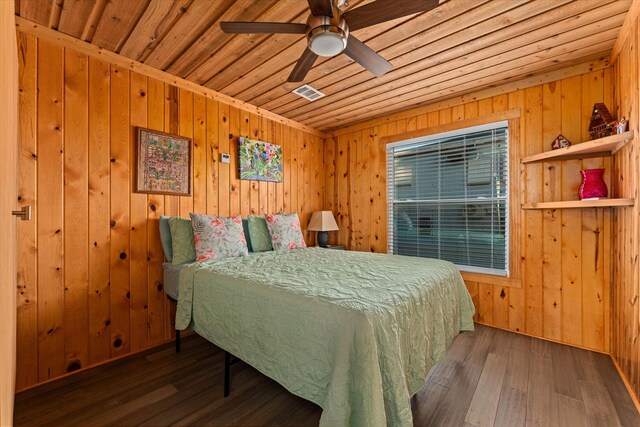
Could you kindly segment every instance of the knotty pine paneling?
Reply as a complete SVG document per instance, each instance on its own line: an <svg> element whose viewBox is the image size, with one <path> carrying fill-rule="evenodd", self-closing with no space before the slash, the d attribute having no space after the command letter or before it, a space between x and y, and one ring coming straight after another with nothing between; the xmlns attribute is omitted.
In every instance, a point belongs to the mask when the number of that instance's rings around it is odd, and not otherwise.
<svg viewBox="0 0 640 427"><path fill-rule="evenodd" d="M191 212L226 215L298 211L305 228L312 211L322 209L324 193L323 140L319 137L189 91L57 45L19 33L21 154L20 159L19 204L34 206L34 221L19 222L17 390L120 356L160 344L172 338L175 308L164 296L162 282L163 255L158 230L158 217L165 214L187 216ZM193 195L185 197L132 193L135 125L193 137ZM235 150L239 134L282 144L285 156L284 183L261 183L238 180ZM219 153L232 153L232 165L219 164ZM308 244L314 244L314 234L305 231Z"/></svg>
<svg viewBox="0 0 640 427"><path fill-rule="evenodd" d="M341 231L332 234L332 243L345 245L351 250L387 252L386 150L382 138L422 129L429 134L429 129L516 109L520 109L520 118L511 120L511 150L517 150L524 156L550 150L552 141L560 132L576 144L588 139L588 123L593 103L603 101L611 105L612 93L611 68L442 109L425 107L400 114L402 118L391 116L337 130L325 145L325 207L335 213ZM520 210L518 205L512 203L512 225L519 225L521 232L511 245L518 245L522 263L512 260L512 272L520 278L520 286L500 286L491 281L468 280L467 284L477 310L476 320L481 323L605 352L609 352L612 220L610 209L558 210ZM611 180L611 159L594 159L522 165L512 159L511 167L521 171L522 202L577 199L581 168L605 167L607 182Z"/></svg>
<svg viewBox="0 0 640 427"><path fill-rule="evenodd" d="M38 49L39 64L47 64L46 69L39 69L37 79L38 85L37 106L38 112L37 125L38 154L36 162L37 195L36 204L47 208L38 218L37 229L38 248L37 258L38 282L47 284L37 288L37 331L38 351L36 355L38 363L37 374L40 381L63 374L65 370L65 339L63 326L64 320L64 299L65 293L63 252L64 248L64 173L63 107L64 89L64 49L54 45L42 42Z"/></svg>
<svg viewBox="0 0 640 427"><path fill-rule="evenodd" d="M339 128L403 109L426 105L460 96L471 96L488 91L499 93L496 87L507 83L522 89L525 81L542 83L606 67L607 59L633 0L577 0L533 1L447 0L431 11L406 16L354 31L354 35L393 64L393 69L377 79L345 55L318 59L304 81L327 95L311 104L291 92L292 85L283 84L308 43L303 35L223 34L219 21L305 22L309 14L308 2L304 0L208 0L142 1L16 0L19 26L29 31L77 44L78 38L103 49L101 55L118 52L127 66L134 60L205 87L322 130ZM355 10L373 0L350 0L343 11Z"/></svg>
<svg viewBox="0 0 640 427"><path fill-rule="evenodd" d="M640 204L638 189L640 160L638 156L640 145L638 138L640 123L639 109L640 103L639 72L640 20L636 17L631 23L627 37L613 66L612 80L615 89L613 100L607 104L616 117L625 116L629 121L629 129L636 132L635 140L619 152L614 161L613 185L617 192L635 198L635 206L613 210L613 227L614 235L612 244L613 256L612 340L611 352L636 396L640 399L640 344L638 340L640 326L639 289L640 267L638 259L640 248L640 230L639 226Z"/></svg>

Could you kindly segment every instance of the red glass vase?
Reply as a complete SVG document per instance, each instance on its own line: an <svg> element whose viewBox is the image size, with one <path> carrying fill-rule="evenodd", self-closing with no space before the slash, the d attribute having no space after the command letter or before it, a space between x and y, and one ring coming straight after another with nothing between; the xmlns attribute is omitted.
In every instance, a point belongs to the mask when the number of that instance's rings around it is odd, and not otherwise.
<svg viewBox="0 0 640 427"><path fill-rule="evenodd" d="M579 196L581 200L597 198L604 198L608 196L608 190L603 178L604 169L599 168L595 169L581 170L582 181L579 188Z"/></svg>

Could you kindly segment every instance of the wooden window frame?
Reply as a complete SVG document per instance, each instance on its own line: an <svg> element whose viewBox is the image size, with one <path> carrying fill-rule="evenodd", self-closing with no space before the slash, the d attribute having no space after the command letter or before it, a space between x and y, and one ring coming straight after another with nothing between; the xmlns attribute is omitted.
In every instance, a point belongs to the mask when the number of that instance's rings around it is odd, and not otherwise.
<svg viewBox="0 0 640 427"><path fill-rule="evenodd" d="M523 138L520 123L521 113L520 109L513 109L502 112L495 113L475 118L456 121L446 124L404 133L381 137L379 142L384 145L414 138L422 137L445 132L502 121L508 121L509 139L509 225L510 229L509 244L509 277L486 274L467 272L460 272L464 280L493 285L507 287L521 288L523 273L522 243L524 238L522 227L524 219L524 211L521 207L523 198L523 169L520 161L522 149Z"/></svg>

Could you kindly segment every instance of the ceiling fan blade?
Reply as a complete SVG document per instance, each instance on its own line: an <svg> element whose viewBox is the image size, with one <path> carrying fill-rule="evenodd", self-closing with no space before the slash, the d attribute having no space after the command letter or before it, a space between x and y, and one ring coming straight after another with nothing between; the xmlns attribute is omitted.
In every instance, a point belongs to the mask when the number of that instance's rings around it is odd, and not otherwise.
<svg viewBox="0 0 640 427"><path fill-rule="evenodd" d="M273 34L277 33L294 34L304 34L306 29L306 24L298 23L263 22L221 22L220 25L223 32L233 34L239 33L252 34Z"/></svg>
<svg viewBox="0 0 640 427"><path fill-rule="evenodd" d="M307 47L296 64L287 80L289 82L301 82L305 77L312 67L318 56L314 53Z"/></svg>
<svg viewBox="0 0 640 427"><path fill-rule="evenodd" d="M309 5L312 15L317 16L319 15L333 17L332 7L331 0L308 0Z"/></svg>
<svg viewBox="0 0 640 427"><path fill-rule="evenodd" d="M343 16L347 22L351 31L353 31L376 24L388 21L415 13L425 12L436 8L439 4L440 0L378 0L346 12Z"/></svg>
<svg viewBox="0 0 640 427"><path fill-rule="evenodd" d="M347 46L343 53L364 67L377 77L382 76L392 68L392 64L378 54L362 42L350 34L347 41Z"/></svg>

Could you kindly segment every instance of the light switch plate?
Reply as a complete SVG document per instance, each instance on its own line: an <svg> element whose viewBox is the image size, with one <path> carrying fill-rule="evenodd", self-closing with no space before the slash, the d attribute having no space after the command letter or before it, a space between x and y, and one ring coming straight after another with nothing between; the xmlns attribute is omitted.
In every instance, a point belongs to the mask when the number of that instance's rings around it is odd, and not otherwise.
<svg viewBox="0 0 640 427"><path fill-rule="evenodd" d="M221 163L228 164L230 163L230 155L225 153L221 153L220 155L220 159Z"/></svg>

